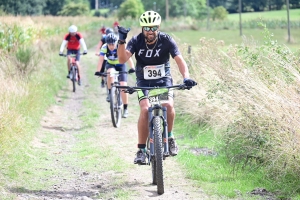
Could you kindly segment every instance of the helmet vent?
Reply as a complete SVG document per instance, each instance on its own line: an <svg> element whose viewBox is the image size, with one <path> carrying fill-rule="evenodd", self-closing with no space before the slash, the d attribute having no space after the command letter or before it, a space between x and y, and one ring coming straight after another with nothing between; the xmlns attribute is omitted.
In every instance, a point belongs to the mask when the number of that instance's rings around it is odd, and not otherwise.
<svg viewBox="0 0 300 200"><path fill-rule="evenodd" d="M152 22L155 22L156 18L157 17L154 17Z"/></svg>

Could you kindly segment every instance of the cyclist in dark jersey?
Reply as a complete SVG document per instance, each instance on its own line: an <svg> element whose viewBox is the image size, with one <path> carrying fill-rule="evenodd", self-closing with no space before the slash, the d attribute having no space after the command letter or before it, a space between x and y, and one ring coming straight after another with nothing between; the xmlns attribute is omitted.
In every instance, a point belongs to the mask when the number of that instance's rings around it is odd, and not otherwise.
<svg viewBox="0 0 300 200"><path fill-rule="evenodd" d="M197 84L195 81L189 78L189 73L187 65L180 52L174 39L169 35L158 30L161 23L161 17L157 12L151 11L147 11L141 15L139 21L142 28L142 33L139 34L132 37L125 48L126 39L129 30L119 26L118 54L120 63L125 63L134 53L136 60L136 68L137 86L145 87L150 86L169 86L173 84L170 68L170 54L178 66L179 70L183 77L183 82L189 86L193 86ZM146 141L148 134L148 113L149 101L144 94L138 96L140 107L140 114L138 122L138 149L134 163L137 164L146 164L146 154L145 156ZM173 93L169 91L169 102L163 105L167 107L167 116L169 143L169 151L171 156L176 156L178 152L178 148L172 132L174 122L175 114L173 99Z"/></svg>
<svg viewBox="0 0 300 200"><path fill-rule="evenodd" d="M113 30L111 28L107 28L105 31L105 34L102 35L101 39L98 44L96 48L96 56L100 56L100 49L106 42L106 35L110 34L108 33L113 33ZM98 68L100 69L100 73L103 73L105 71L105 67L107 60L106 56L104 56L104 58L103 63L99 57L97 69ZM101 87L103 88L105 87L104 83L104 79L102 75L101 80L102 78L101 83ZM101 64L102 62L102 66Z"/></svg>
<svg viewBox="0 0 300 200"><path fill-rule="evenodd" d="M59 55L63 55L63 52L66 45L67 45L67 49L68 61L67 60L68 73L67 78L70 78L70 66L71 60L72 58L68 55L75 54L76 56L76 63L78 71L78 84L81 85L81 70L79 62L80 60L80 49L82 45L83 51L84 49L83 54L87 54L87 48L83 37L81 33L77 32L77 28L75 25L71 25L68 30L69 30L69 34L68 32L64 37L64 39L61 45Z"/></svg>

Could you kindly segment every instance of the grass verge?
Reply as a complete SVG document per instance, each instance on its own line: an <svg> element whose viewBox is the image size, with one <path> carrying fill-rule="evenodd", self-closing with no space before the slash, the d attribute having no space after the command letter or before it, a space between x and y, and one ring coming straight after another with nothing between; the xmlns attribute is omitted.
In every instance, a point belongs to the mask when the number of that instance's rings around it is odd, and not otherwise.
<svg viewBox="0 0 300 200"><path fill-rule="evenodd" d="M241 164L232 164L223 151L222 152L224 146L223 141L219 134L208 126L201 124L190 124L191 119L188 119L183 116L178 116L175 123L175 128L174 132L177 138L178 143L180 147L180 152L176 159L183 165L186 171L186 176L191 179L196 180L199 186L209 195L217 195L221 197L231 198L256 199L260 196L250 195L259 189L264 189L267 191L261 195L265 198L275 199L275 197L281 199L299 199L300 195L296 193L295 186L300 184L298 183L287 181L290 179L280 180L273 180L267 177L263 168L259 168L255 163L245 166Z"/></svg>

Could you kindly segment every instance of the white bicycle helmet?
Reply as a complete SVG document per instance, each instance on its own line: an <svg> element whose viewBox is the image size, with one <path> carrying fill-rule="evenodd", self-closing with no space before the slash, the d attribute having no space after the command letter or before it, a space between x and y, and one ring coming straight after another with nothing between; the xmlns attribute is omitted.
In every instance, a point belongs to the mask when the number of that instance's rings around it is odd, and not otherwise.
<svg viewBox="0 0 300 200"><path fill-rule="evenodd" d="M140 17L140 26L159 26L161 23L161 17L157 12L153 11L147 11L143 13Z"/></svg>
<svg viewBox="0 0 300 200"><path fill-rule="evenodd" d="M68 30L69 30L70 33L74 33L77 32L77 27L75 25L71 25Z"/></svg>

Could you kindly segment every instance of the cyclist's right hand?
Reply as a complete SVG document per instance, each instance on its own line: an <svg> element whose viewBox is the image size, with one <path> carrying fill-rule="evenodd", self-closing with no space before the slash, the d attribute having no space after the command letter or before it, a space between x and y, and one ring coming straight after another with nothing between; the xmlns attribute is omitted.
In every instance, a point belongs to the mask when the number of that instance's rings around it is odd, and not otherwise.
<svg viewBox="0 0 300 200"><path fill-rule="evenodd" d="M186 86L192 86L190 87L197 85L197 82L189 78L185 78L183 82Z"/></svg>
<svg viewBox="0 0 300 200"><path fill-rule="evenodd" d="M94 75L97 76L101 76L102 74L102 73L97 71L97 73L96 71Z"/></svg>
<svg viewBox="0 0 300 200"><path fill-rule="evenodd" d="M130 28L127 29L121 26L118 26L119 40L125 41L127 37L127 35L130 30Z"/></svg>
<svg viewBox="0 0 300 200"><path fill-rule="evenodd" d="M135 69L132 68L128 70L129 75L130 74L135 72Z"/></svg>

